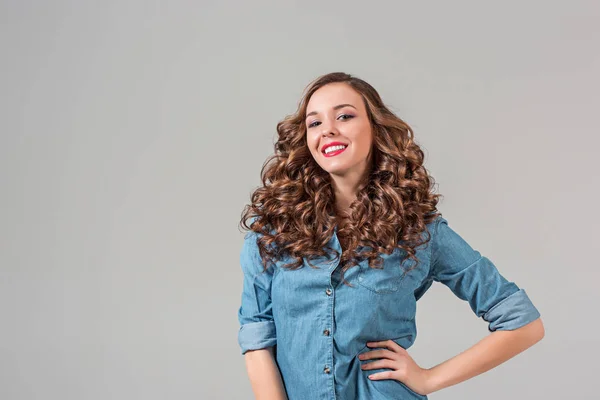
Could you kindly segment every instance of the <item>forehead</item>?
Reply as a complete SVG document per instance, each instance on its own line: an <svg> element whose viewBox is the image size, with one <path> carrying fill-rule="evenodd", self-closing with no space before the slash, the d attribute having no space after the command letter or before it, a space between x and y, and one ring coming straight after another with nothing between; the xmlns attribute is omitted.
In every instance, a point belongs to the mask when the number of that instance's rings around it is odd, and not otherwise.
<svg viewBox="0 0 600 400"><path fill-rule="evenodd" d="M339 104L343 104L347 103L352 105L358 109L363 109L364 107L361 95L346 83L331 83L319 88L311 97L307 105L307 113L315 111L321 112L326 111Z"/></svg>

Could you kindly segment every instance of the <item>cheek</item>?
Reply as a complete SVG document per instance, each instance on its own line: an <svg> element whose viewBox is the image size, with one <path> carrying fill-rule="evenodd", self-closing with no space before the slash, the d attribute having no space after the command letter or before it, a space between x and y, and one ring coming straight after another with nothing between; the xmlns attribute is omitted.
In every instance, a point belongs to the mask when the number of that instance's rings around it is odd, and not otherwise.
<svg viewBox="0 0 600 400"><path fill-rule="evenodd" d="M364 155L368 154L372 145L372 136L367 127L367 131L362 131L360 135L358 135L355 139L355 143L357 144L357 148L358 152L362 155Z"/></svg>
<svg viewBox="0 0 600 400"><path fill-rule="evenodd" d="M307 135L306 140L306 142L310 152L313 156L314 158L317 154L317 148L316 148L318 144L315 138L310 135Z"/></svg>

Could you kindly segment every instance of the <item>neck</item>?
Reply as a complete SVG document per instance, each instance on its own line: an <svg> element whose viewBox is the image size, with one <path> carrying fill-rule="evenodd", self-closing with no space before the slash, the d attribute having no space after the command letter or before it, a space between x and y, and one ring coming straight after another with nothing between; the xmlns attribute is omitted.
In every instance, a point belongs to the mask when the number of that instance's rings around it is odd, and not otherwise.
<svg viewBox="0 0 600 400"><path fill-rule="evenodd" d="M344 214L349 210L351 203L355 200L362 181L365 175L354 174L352 173L348 173L342 176L338 175L331 175L333 190L334 188L336 211L336 215Z"/></svg>

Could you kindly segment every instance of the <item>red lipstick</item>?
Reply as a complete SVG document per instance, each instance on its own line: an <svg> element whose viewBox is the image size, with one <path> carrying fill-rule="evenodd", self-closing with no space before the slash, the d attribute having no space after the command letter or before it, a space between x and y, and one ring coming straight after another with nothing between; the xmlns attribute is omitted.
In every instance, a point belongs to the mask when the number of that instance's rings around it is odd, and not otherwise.
<svg viewBox="0 0 600 400"><path fill-rule="evenodd" d="M330 157L335 156L341 153L347 148L348 144L341 142L331 142L322 146L321 151L324 155L326 157ZM332 146L344 146L344 148L340 149L327 153L325 153L325 150Z"/></svg>

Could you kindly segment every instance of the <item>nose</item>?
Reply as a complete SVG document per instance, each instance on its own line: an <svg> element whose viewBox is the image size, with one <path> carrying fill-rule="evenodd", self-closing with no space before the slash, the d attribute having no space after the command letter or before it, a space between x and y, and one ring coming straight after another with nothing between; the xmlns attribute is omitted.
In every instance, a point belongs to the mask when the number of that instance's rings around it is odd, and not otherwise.
<svg viewBox="0 0 600 400"><path fill-rule="evenodd" d="M334 124L328 124L322 123L321 128L322 126L321 135L324 137L337 135L338 133L337 129Z"/></svg>

